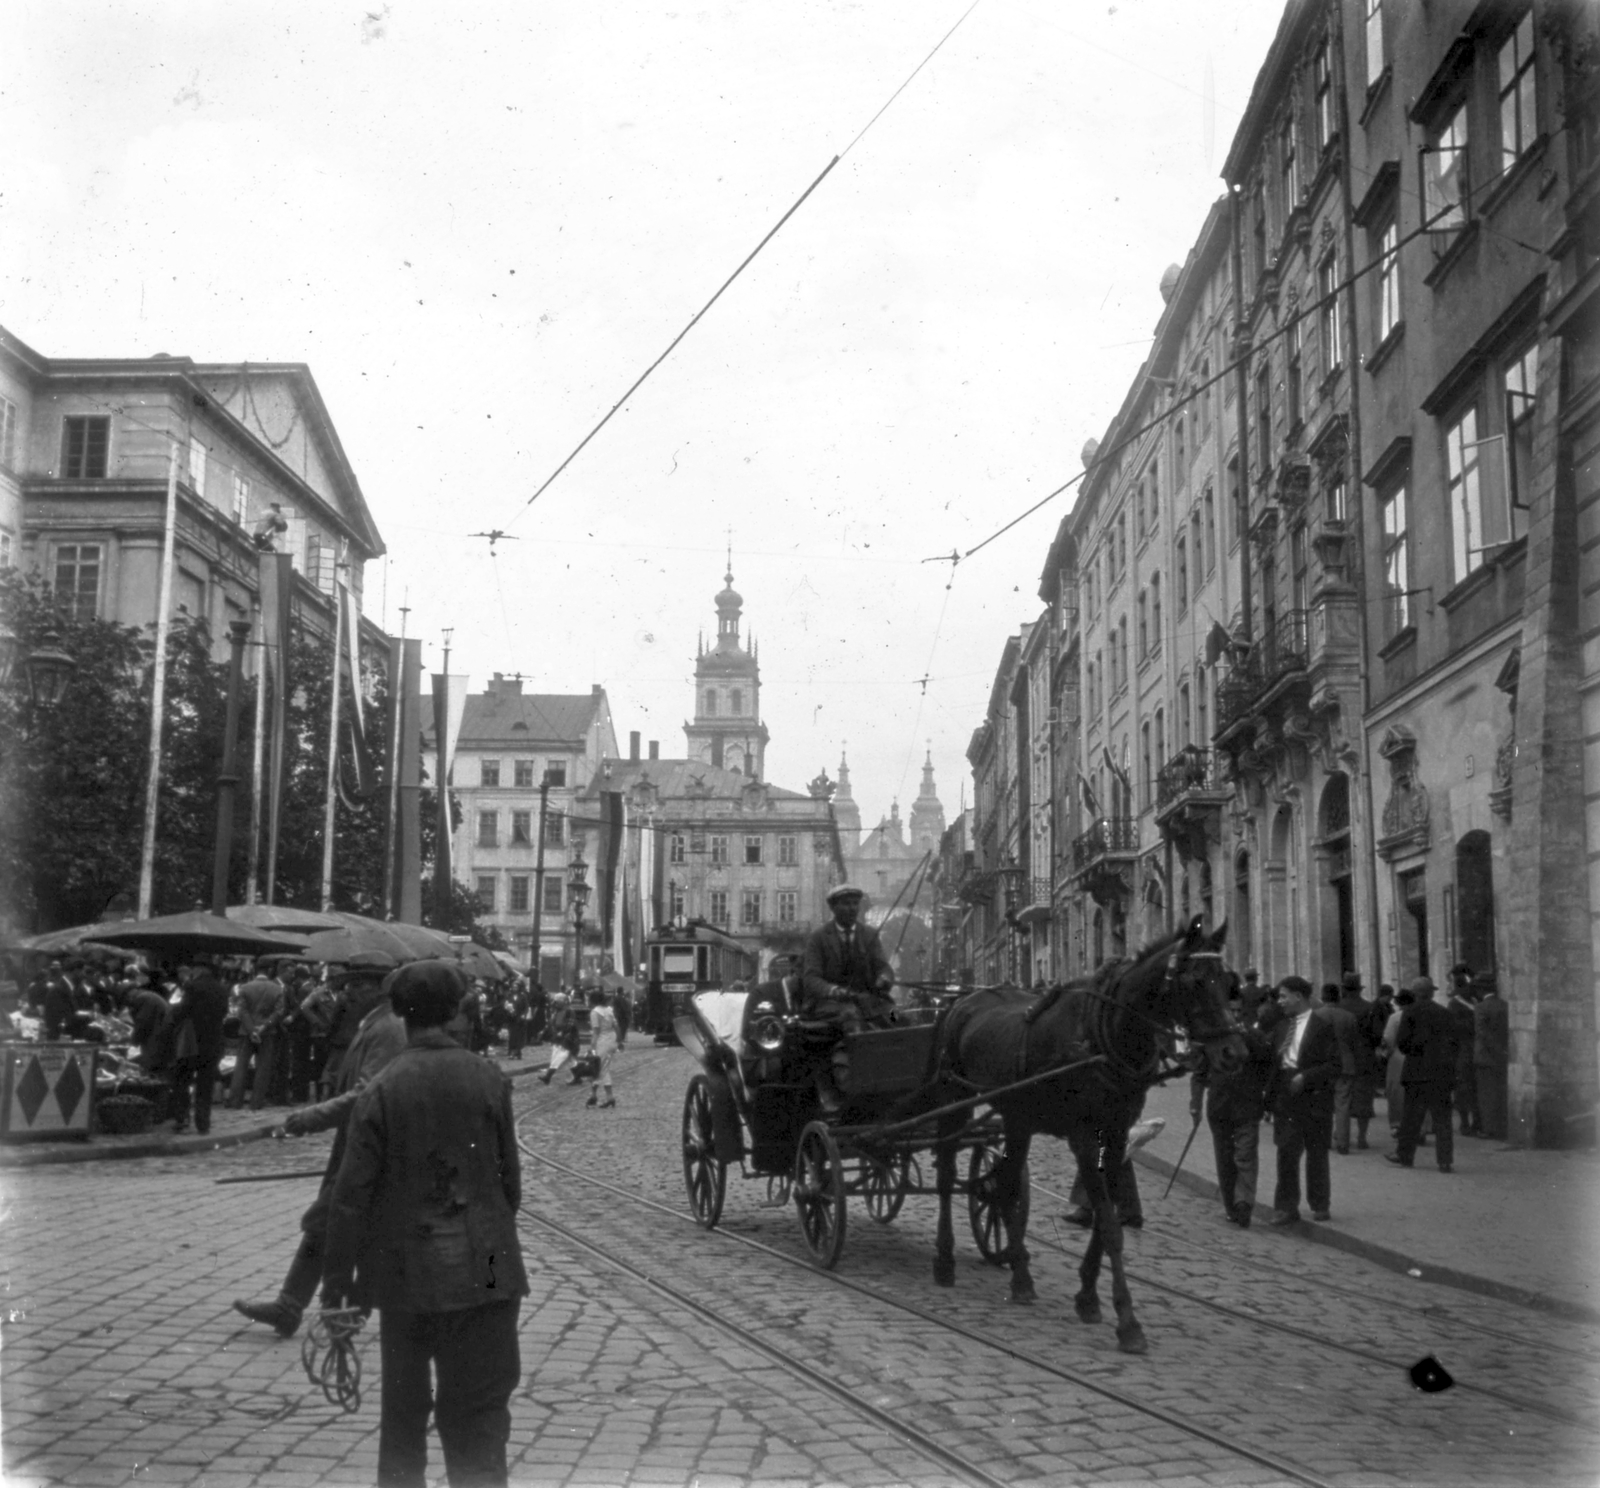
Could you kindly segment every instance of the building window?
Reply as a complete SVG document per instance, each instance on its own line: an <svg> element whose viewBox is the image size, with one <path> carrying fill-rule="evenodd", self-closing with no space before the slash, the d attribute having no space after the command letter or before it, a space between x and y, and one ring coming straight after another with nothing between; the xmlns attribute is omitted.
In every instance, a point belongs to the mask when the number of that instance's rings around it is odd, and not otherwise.
<svg viewBox="0 0 1600 1488"><path fill-rule="evenodd" d="M1436 232L1449 232L1466 224L1469 195L1467 110L1463 102L1422 154L1424 226Z"/></svg>
<svg viewBox="0 0 1600 1488"><path fill-rule="evenodd" d="M1502 171L1508 170L1533 142L1537 134L1533 21L1531 8L1500 49L1498 66L1499 110Z"/></svg>
<svg viewBox="0 0 1600 1488"><path fill-rule="evenodd" d="M1160 514L1160 488L1159 457L1153 459L1148 471L1149 531L1154 532L1159 528Z"/></svg>
<svg viewBox="0 0 1600 1488"><path fill-rule="evenodd" d="M726 925L728 921L728 893L724 890L712 890L709 894L709 918L713 924Z"/></svg>
<svg viewBox="0 0 1600 1488"><path fill-rule="evenodd" d="M1124 614L1119 623L1118 633L1119 667L1121 682L1123 686L1127 685L1129 678L1129 629L1128 618Z"/></svg>
<svg viewBox="0 0 1600 1488"><path fill-rule="evenodd" d="M1272 440L1270 388L1270 370L1264 359L1257 372L1256 382L1257 402L1257 436L1258 440L1257 463L1263 475L1271 469Z"/></svg>
<svg viewBox="0 0 1600 1488"><path fill-rule="evenodd" d="M1453 579L1458 583L1484 561L1483 515L1478 436L1477 408L1469 408L1458 422L1448 428L1446 438L1448 477L1447 506L1451 524L1453 544Z"/></svg>
<svg viewBox="0 0 1600 1488"><path fill-rule="evenodd" d="M1175 483L1182 484L1187 464L1185 445L1185 427L1183 415L1180 411L1174 422Z"/></svg>
<svg viewBox="0 0 1600 1488"><path fill-rule="evenodd" d="M564 823L565 819L563 813L551 811L545 814L545 824L544 839L547 846L559 846L563 844L565 839Z"/></svg>
<svg viewBox="0 0 1600 1488"><path fill-rule="evenodd" d="M551 761L547 763L545 774L551 787L565 788L566 783L566 763L562 761Z"/></svg>
<svg viewBox="0 0 1600 1488"><path fill-rule="evenodd" d="M1162 635L1161 577L1158 572L1151 575L1150 586L1151 624L1151 647L1158 654L1162 647Z"/></svg>
<svg viewBox="0 0 1600 1488"><path fill-rule="evenodd" d="M668 845L668 861L673 864L682 864L686 862L686 844L684 836L678 833L670 834Z"/></svg>
<svg viewBox="0 0 1600 1488"><path fill-rule="evenodd" d="M710 860L713 865L726 865L729 860L729 838L724 835L715 835L710 838Z"/></svg>
<svg viewBox="0 0 1600 1488"><path fill-rule="evenodd" d="M496 906L496 877L492 875L477 875L476 880L476 896L478 909L485 913L494 913Z"/></svg>
<svg viewBox="0 0 1600 1488"><path fill-rule="evenodd" d="M1187 747L1191 741L1191 690L1188 683L1180 685L1178 701L1180 724L1181 747Z"/></svg>
<svg viewBox="0 0 1600 1488"><path fill-rule="evenodd" d="M1291 431L1299 427L1302 421L1302 347L1301 322L1297 315L1288 325L1285 335L1286 369L1286 425Z"/></svg>
<svg viewBox="0 0 1600 1488"><path fill-rule="evenodd" d="M59 545L56 550L54 589L55 604L59 610L73 621L87 621L95 618L98 612L98 593L101 565L101 547L96 544Z"/></svg>
<svg viewBox="0 0 1600 1488"><path fill-rule="evenodd" d="M742 890L740 905L740 923L744 926L758 926L761 922L761 890Z"/></svg>
<svg viewBox="0 0 1600 1488"><path fill-rule="evenodd" d="M1176 542L1174 560L1174 571L1176 586L1176 610L1179 615L1186 613L1188 606L1188 574L1187 541L1186 537L1179 537Z"/></svg>
<svg viewBox="0 0 1600 1488"><path fill-rule="evenodd" d="M1204 669L1197 666L1195 690L1196 725L1196 737L1201 746L1205 746L1210 737L1209 726L1208 693L1208 676Z"/></svg>
<svg viewBox="0 0 1600 1488"><path fill-rule="evenodd" d="M500 783L500 761L496 759L481 759L480 764L480 785L484 787L498 787Z"/></svg>
<svg viewBox="0 0 1600 1488"><path fill-rule="evenodd" d="M1400 289L1398 265L1398 228L1396 220L1392 216L1383 228L1379 243L1379 267L1376 286L1378 302L1378 329L1380 342L1386 339L1400 324Z"/></svg>
<svg viewBox="0 0 1600 1488"><path fill-rule="evenodd" d="M731 690L731 712L735 715L739 715L743 713L742 701L742 690L737 688Z"/></svg>
<svg viewBox="0 0 1600 1488"><path fill-rule="evenodd" d="M513 766L515 787L521 789L531 789L535 785L534 776L534 760L515 760Z"/></svg>
<svg viewBox="0 0 1600 1488"><path fill-rule="evenodd" d="M242 524L246 518L249 500L249 483L246 478L236 473L233 477L233 504L232 513L235 521Z"/></svg>
<svg viewBox="0 0 1600 1488"><path fill-rule="evenodd" d="M498 817L495 811L479 811L478 816L478 824L477 845L481 847L498 847Z"/></svg>
<svg viewBox="0 0 1600 1488"><path fill-rule="evenodd" d="M1346 481L1340 476L1331 480L1326 488L1326 518L1331 522L1343 523L1346 519L1347 496L1346 491Z"/></svg>
<svg viewBox="0 0 1600 1488"><path fill-rule="evenodd" d="M532 842L532 813L527 810L515 810L511 813L512 829L512 846L530 846Z"/></svg>
<svg viewBox="0 0 1600 1488"><path fill-rule="evenodd" d="M793 836L779 836L778 841L778 861L780 866L795 866L797 862L797 838Z"/></svg>
<svg viewBox="0 0 1600 1488"><path fill-rule="evenodd" d="M1336 256L1330 252L1321 262L1318 269L1319 322L1322 353L1322 372L1325 377L1330 375L1342 365L1342 341L1340 331Z"/></svg>
<svg viewBox="0 0 1600 1488"><path fill-rule="evenodd" d="M1154 756L1155 766L1158 770L1166 757L1166 741L1164 708L1157 708L1154 717Z"/></svg>
<svg viewBox="0 0 1600 1488"><path fill-rule="evenodd" d="M686 897L684 888L674 882L669 885L668 902L668 913L670 918L677 920L681 919L686 914Z"/></svg>
<svg viewBox="0 0 1600 1488"><path fill-rule="evenodd" d="M1524 510L1531 504L1533 459L1533 416L1535 405L1537 374L1537 347L1533 346L1508 367L1505 376L1506 425L1508 432L1508 460L1513 521L1523 525L1517 514L1519 508Z"/></svg>
<svg viewBox="0 0 1600 1488"><path fill-rule="evenodd" d="M563 882L559 874L547 874L543 881L543 912L561 914L563 907Z"/></svg>
<svg viewBox="0 0 1600 1488"><path fill-rule="evenodd" d="M1283 199L1283 209L1286 216L1296 208L1300 199L1300 181L1296 154L1294 121L1292 114L1283 121L1280 133L1280 156L1282 171Z"/></svg>
<svg viewBox="0 0 1600 1488"><path fill-rule="evenodd" d="M1136 538L1142 541L1146 535L1146 512L1144 486L1142 480L1134 493L1133 502L1134 506Z"/></svg>
<svg viewBox="0 0 1600 1488"><path fill-rule="evenodd" d="M63 422L63 440L61 462L61 474L66 479L103 478L107 475L110 425L109 416L67 416Z"/></svg>
<svg viewBox="0 0 1600 1488"><path fill-rule="evenodd" d="M777 899L778 920L780 924L791 925L798 922L798 891L787 890L778 892Z"/></svg>
<svg viewBox="0 0 1600 1488"><path fill-rule="evenodd" d="M509 909L511 913L522 914L530 910L529 877L525 875L511 875L510 883Z"/></svg>
<svg viewBox="0 0 1600 1488"><path fill-rule="evenodd" d="M1147 590L1140 590L1137 603L1137 632L1138 654L1141 660L1148 656L1150 651L1150 639Z"/></svg>
<svg viewBox="0 0 1600 1488"><path fill-rule="evenodd" d="M1264 277L1268 269L1267 227L1265 189L1259 178L1254 189L1252 233L1254 269L1258 281Z"/></svg>
<svg viewBox="0 0 1600 1488"><path fill-rule="evenodd" d="M1365 0L1365 41L1367 85L1369 89L1376 84L1384 71L1385 61L1382 15L1382 0Z"/></svg>
<svg viewBox="0 0 1600 1488"><path fill-rule="evenodd" d="M1314 113L1316 133L1316 147L1320 151L1325 148L1336 132L1330 59L1328 42L1325 40L1318 45L1315 55L1313 68L1314 88Z"/></svg>
<svg viewBox="0 0 1600 1488"><path fill-rule="evenodd" d="M1152 731L1150 722L1146 722L1141 727L1141 751L1140 755L1141 771L1141 783L1144 806L1148 807L1153 805L1155 800L1154 777L1155 766L1152 761Z"/></svg>
<svg viewBox="0 0 1600 1488"><path fill-rule="evenodd" d="M1410 623L1407 539L1407 492L1403 484L1383 499L1380 507L1382 542L1383 592L1383 632L1386 639L1391 638Z"/></svg>
<svg viewBox="0 0 1600 1488"><path fill-rule="evenodd" d="M15 403L5 397L0 397L0 466L10 469L15 467L17 410Z"/></svg>
<svg viewBox="0 0 1600 1488"><path fill-rule="evenodd" d="M1204 571L1208 574L1214 570L1217 559L1217 549L1214 490L1208 485L1203 493L1202 508L1204 551Z"/></svg>
<svg viewBox="0 0 1600 1488"><path fill-rule="evenodd" d="M744 859L745 865L759 865L763 862L762 846L763 840L760 835L749 835L745 836Z"/></svg>
<svg viewBox="0 0 1600 1488"><path fill-rule="evenodd" d="M1118 515L1116 530L1118 555L1117 562L1119 576L1126 568L1128 557L1128 529L1126 511Z"/></svg>
<svg viewBox="0 0 1600 1488"><path fill-rule="evenodd" d="M190 436L187 452L187 465L190 485L197 494L204 495L208 451L204 444L197 438Z"/></svg>
<svg viewBox="0 0 1600 1488"><path fill-rule="evenodd" d="M705 694L704 709L705 715L709 717L717 715L717 699L715 691L708 689Z"/></svg>

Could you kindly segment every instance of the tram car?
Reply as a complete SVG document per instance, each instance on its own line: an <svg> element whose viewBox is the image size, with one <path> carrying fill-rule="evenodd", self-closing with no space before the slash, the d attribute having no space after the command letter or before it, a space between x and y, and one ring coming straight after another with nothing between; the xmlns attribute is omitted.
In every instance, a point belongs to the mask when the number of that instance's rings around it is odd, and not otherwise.
<svg viewBox="0 0 1600 1488"><path fill-rule="evenodd" d="M737 982L753 987L760 971L757 951L699 918L659 927L646 938L645 953L647 971L646 1013L657 1044L677 1044L676 1020L689 1014L692 998L698 994L722 991Z"/></svg>

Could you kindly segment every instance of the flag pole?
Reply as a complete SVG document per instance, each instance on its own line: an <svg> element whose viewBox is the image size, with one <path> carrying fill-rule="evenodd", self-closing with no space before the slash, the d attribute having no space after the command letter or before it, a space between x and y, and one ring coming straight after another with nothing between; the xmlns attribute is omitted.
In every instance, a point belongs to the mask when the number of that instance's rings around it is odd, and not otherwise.
<svg viewBox="0 0 1600 1488"><path fill-rule="evenodd" d="M341 601L339 571L344 566L342 562L335 565L333 592L335 615L331 685L329 742L321 890L321 909L325 912L332 908L332 892L339 742L340 705L344 607Z"/></svg>
<svg viewBox="0 0 1600 1488"><path fill-rule="evenodd" d="M167 648L169 635L176 518L176 500L178 469L178 439L170 434L169 463L163 529L163 538L151 699L151 724L138 901L138 917L145 920L151 916L153 897L153 874L160 787Z"/></svg>

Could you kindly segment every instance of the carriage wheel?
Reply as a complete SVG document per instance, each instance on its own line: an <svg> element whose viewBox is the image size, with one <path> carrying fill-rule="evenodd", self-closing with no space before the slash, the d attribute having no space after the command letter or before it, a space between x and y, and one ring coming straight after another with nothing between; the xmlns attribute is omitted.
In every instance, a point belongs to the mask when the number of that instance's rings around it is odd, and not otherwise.
<svg viewBox="0 0 1600 1488"><path fill-rule="evenodd" d="M833 1269L841 1253L845 1239L847 1211L845 1190L839 1151L832 1134L824 1123L813 1122L804 1127L797 1150L793 1191L803 1237L816 1263L825 1269Z"/></svg>
<svg viewBox="0 0 1600 1488"><path fill-rule="evenodd" d="M868 1213L873 1220L881 1224L888 1224L896 1218L901 1209L910 1186L912 1157L908 1152L899 1152L882 1161L870 1157L863 1157L861 1188Z"/></svg>
<svg viewBox="0 0 1600 1488"><path fill-rule="evenodd" d="M767 1183L765 1207L778 1208L787 1206L791 1196L793 1177L792 1173L787 1172L780 1174L772 1174L767 1177Z"/></svg>
<svg viewBox="0 0 1600 1488"><path fill-rule="evenodd" d="M715 1156L715 1138L709 1080L703 1075L697 1075L690 1082L685 1100L682 1129L683 1167L690 1209L697 1223L709 1230L717 1225L723 1208L726 1186L726 1164Z"/></svg>
<svg viewBox="0 0 1600 1488"><path fill-rule="evenodd" d="M995 1173L1002 1151L993 1145L974 1148L970 1161L967 1190L970 1223L975 1241L985 1261L992 1265L1002 1265L1006 1244L1004 1224L995 1196ZM1020 1219L1024 1229L1029 1215L1031 1181L1029 1168L1025 1163L1021 1174Z"/></svg>

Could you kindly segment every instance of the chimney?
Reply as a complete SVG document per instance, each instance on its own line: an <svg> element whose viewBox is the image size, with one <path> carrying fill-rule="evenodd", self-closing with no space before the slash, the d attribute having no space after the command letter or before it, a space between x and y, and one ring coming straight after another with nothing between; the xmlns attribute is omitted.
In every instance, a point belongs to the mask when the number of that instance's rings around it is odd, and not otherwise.
<svg viewBox="0 0 1600 1488"><path fill-rule="evenodd" d="M648 746L648 758L653 761L659 760L659 741L651 740Z"/></svg>
<svg viewBox="0 0 1600 1488"><path fill-rule="evenodd" d="M630 731L629 738L629 762L638 762L640 758L640 748L641 736L639 731Z"/></svg>

